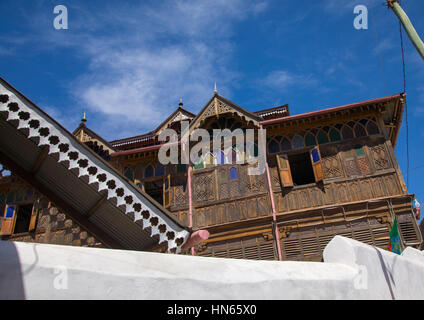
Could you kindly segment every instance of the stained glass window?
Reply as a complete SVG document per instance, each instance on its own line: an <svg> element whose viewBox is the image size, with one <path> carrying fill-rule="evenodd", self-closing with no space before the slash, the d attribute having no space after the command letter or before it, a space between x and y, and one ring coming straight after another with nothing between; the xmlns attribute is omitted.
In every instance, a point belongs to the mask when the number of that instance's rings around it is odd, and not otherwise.
<svg viewBox="0 0 424 320"><path fill-rule="evenodd" d="M361 119L359 122L364 126L365 126L368 120L366 119Z"/></svg>
<svg viewBox="0 0 424 320"><path fill-rule="evenodd" d="M356 137L362 137L367 135L365 130L363 126L359 124L357 124L354 129Z"/></svg>
<svg viewBox="0 0 424 320"><path fill-rule="evenodd" d="M215 160L214 156L210 153L208 153L205 157L205 166L206 168L213 167L215 164Z"/></svg>
<svg viewBox="0 0 424 320"><path fill-rule="evenodd" d="M278 143L274 140L272 140L269 144L268 149L270 154L271 153L276 153L280 151L279 148L279 147Z"/></svg>
<svg viewBox="0 0 424 320"><path fill-rule="evenodd" d="M245 145L245 149L246 155L248 158L257 157L258 155L258 146L256 144L246 143Z"/></svg>
<svg viewBox="0 0 424 320"><path fill-rule="evenodd" d="M284 138L281 144L281 151L286 151L291 149L291 145L289 140L285 138Z"/></svg>
<svg viewBox="0 0 424 320"><path fill-rule="evenodd" d="M332 128L329 133L330 139L330 141L334 142L337 141L341 140L341 137L339 131L335 130L337 129Z"/></svg>
<svg viewBox="0 0 424 320"><path fill-rule="evenodd" d="M148 178L153 177L154 173L154 171L153 166L150 165L146 167L145 172L145 178Z"/></svg>
<svg viewBox="0 0 424 320"><path fill-rule="evenodd" d="M322 131L321 130L318 134L317 139L318 137L318 144L324 144L329 142L327 135Z"/></svg>
<svg viewBox="0 0 424 320"><path fill-rule="evenodd" d="M194 166L194 169L200 169L204 168L204 164L202 160L198 161Z"/></svg>
<svg viewBox="0 0 424 320"><path fill-rule="evenodd" d="M230 180L233 180L238 179L238 175L237 170L235 167L232 167L230 170Z"/></svg>
<svg viewBox="0 0 424 320"><path fill-rule="evenodd" d="M155 176L163 176L164 174L164 169L163 165L159 163L160 164L157 164L155 172Z"/></svg>
<svg viewBox="0 0 424 320"><path fill-rule="evenodd" d="M346 126L344 126L342 130L343 138L346 139L352 139L353 137L353 133L352 129Z"/></svg>
<svg viewBox="0 0 424 320"><path fill-rule="evenodd" d="M302 137L301 137L297 135L296 135L292 141L293 142L293 146L295 149L302 148L304 147L304 143Z"/></svg>
<svg viewBox="0 0 424 320"><path fill-rule="evenodd" d="M305 138L305 142L306 146L314 146L316 145L316 141L314 136L313 135L309 133L310 134L307 134Z"/></svg>
<svg viewBox="0 0 424 320"><path fill-rule="evenodd" d="M379 134L379 130L378 127L373 121L369 121L367 125L367 130L369 135L378 134Z"/></svg>

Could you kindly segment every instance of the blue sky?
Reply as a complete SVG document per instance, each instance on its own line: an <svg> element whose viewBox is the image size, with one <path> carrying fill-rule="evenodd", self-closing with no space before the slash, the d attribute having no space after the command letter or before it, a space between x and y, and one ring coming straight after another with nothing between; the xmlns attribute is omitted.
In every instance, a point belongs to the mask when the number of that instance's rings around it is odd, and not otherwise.
<svg viewBox="0 0 424 320"><path fill-rule="evenodd" d="M85 1L69 0L53 1L1 0L0 5L2 16L0 23L0 75L12 84L71 131L79 124L83 111L87 112L88 126L109 140L144 133L154 128L178 106L179 98L183 98L185 108L193 112L199 111L212 95L215 81L221 95L252 111L289 103L291 114L295 114L395 94L403 91L401 53L398 20L392 12L382 5L383 0L324 0L320 1L304 0L247 0L103 1ZM421 124L424 119L424 64L404 32L408 100L410 164L409 191L416 193L419 201L424 202L424 152L419 146L424 137L424 131ZM424 38L424 2L420 0L405 0L401 3L420 35ZM354 15L353 8L359 3L369 8L369 30L356 30L353 26ZM55 30L53 8L60 3L68 8L69 30ZM399 136L396 154L403 173L406 179L406 133L404 125Z"/></svg>

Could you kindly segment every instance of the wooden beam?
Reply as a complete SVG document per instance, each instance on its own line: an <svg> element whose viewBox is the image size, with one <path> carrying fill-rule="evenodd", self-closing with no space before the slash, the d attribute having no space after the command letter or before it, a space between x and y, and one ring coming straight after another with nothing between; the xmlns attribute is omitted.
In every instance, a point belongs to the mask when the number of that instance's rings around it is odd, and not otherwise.
<svg viewBox="0 0 424 320"><path fill-rule="evenodd" d="M49 148L48 146L44 146L40 149L42 150L38 158L31 171L31 173L35 175L38 171L43 163L47 157L48 156Z"/></svg>
<svg viewBox="0 0 424 320"><path fill-rule="evenodd" d="M107 199L108 195L106 191L106 193L86 214L86 216L89 218L100 208Z"/></svg>

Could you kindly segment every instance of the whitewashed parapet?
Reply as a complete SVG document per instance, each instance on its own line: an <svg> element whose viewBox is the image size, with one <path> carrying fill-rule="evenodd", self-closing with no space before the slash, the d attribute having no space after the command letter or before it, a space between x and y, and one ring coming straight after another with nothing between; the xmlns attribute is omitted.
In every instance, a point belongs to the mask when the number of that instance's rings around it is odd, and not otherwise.
<svg viewBox="0 0 424 320"><path fill-rule="evenodd" d="M359 271L356 280L356 286L362 293L363 298L380 299L424 299L424 267L423 260L419 257L415 251L419 251L411 248L407 249L404 255L398 255L391 252L362 243L358 241L340 236L335 236L326 247L323 254L325 263L336 263L355 268Z"/></svg>

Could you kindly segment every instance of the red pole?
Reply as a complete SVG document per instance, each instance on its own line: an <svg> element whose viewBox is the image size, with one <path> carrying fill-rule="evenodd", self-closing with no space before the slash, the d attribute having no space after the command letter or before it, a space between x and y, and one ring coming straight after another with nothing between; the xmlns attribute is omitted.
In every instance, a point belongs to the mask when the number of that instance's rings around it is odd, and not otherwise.
<svg viewBox="0 0 424 320"><path fill-rule="evenodd" d="M189 226L191 230L193 226L192 211L192 202L191 183L191 167L189 163L187 165L187 184L188 188L189 206ZM185 154L185 143L182 143L182 146L183 154ZM194 247L191 247L191 255L194 255Z"/></svg>
<svg viewBox="0 0 424 320"><path fill-rule="evenodd" d="M276 212L273 194L273 191L271 181L269 168L268 163L269 162L265 161L266 170L269 189L271 201L273 216L273 220L275 228L275 235L277 244L277 248L279 261L282 261L282 257L280 243L279 231L277 225L276 216ZM264 147L264 155L266 155L266 144L262 147ZM260 127L261 131L263 128L262 124L261 123Z"/></svg>

